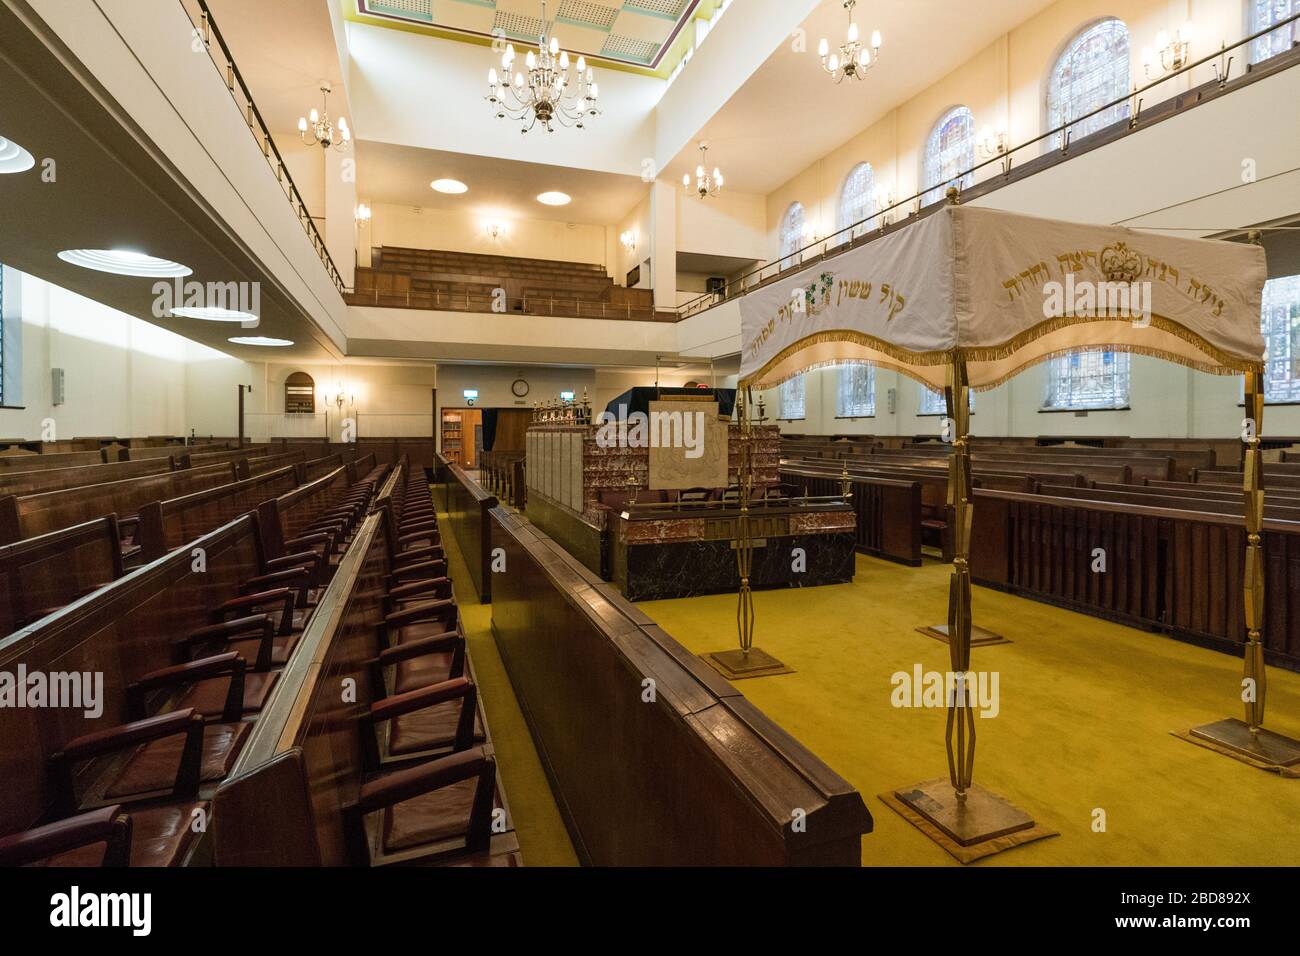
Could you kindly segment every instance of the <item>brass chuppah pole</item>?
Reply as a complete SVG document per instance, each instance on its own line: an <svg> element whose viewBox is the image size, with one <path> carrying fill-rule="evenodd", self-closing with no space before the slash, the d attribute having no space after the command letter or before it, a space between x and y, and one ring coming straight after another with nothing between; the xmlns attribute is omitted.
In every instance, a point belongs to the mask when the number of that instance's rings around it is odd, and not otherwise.
<svg viewBox="0 0 1300 956"><path fill-rule="evenodd" d="M1033 818L1000 797L972 783L975 749L975 675L971 670L971 585L969 559L973 511L969 432L969 379L965 356L957 350L949 367L945 397L954 440L949 464L948 503L953 522L953 568L950 581L947 629L951 669L948 685L946 740L949 776L898 790L893 795L907 808L926 819L963 848L1035 827Z"/></svg>
<svg viewBox="0 0 1300 956"><path fill-rule="evenodd" d="M781 661L753 645L755 621L751 581L755 543L751 525L750 509L754 484L753 446L755 439L750 411L752 400L748 387L737 390L737 409L740 431L737 452L737 489L739 513L736 523L736 537L733 542L736 554L739 583L737 618L739 650L707 653L703 658L727 678L734 680L791 672Z"/></svg>
<svg viewBox="0 0 1300 956"><path fill-rule="evenodd" d="M1244 720L1230 718L1192 728L1190 735L1194 742L1204 742L1235 757L1278 771L1300 766L1300 742L1264 729L1266 673L1262 635L1264 624L1264 564L1263 533L1265 495L1263 474L1262 427L1265 399L1263 370L1255 369L1246 374L1245 402L1247 417L1244 436L1243 488L1246 543L1243 581L1246 636L1242 686L1242 699L1245 706Z"/></svg>

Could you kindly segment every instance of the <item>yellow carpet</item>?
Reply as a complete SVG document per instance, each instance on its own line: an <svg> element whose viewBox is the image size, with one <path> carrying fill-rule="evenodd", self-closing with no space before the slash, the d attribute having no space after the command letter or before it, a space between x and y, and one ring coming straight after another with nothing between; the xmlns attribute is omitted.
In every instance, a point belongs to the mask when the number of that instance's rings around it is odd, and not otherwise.
<svg viewBox="0 0 1300 956"><path fill-rule="evenodd" d="M455 537L447 530L442 538L465 631L469 655L473 663L511 815L517 834L525 866L577 866L578 861L491 632L491 606L478 603L478 596ZM447 529L447 514L439 513L440 524Z"/></svg>
<svg viewBox="0 0 1300 956"><path fill-rule="evenodd" d="M1219 718L1239 715L1240 660L1149 633L982 588L975 588L975 622L1007 636L1013 643L973 650L973 670L999 672L1000 715L978 720L974 780L1017 804L1061 835L1009 851L973 865L1294 865L1300 858L1300 785L1180 740L1170 733ZM913 628L945 621L949 567L936 562L917 569L859 556L854 584L756 593L756 646L778 657L796 673L741 681L738 689L860 791L876 821L875 832L863 838L864 865L960 865L877 798L876 794L947 774L943 709L893 707L893 673L948 670L948 647ZM671 635L696 654L736 647L735 594L639 604ZM1267 727L1300 738L1300 675L1269 668ZM1104 833L1093 827L1104 813Z"/></svg>

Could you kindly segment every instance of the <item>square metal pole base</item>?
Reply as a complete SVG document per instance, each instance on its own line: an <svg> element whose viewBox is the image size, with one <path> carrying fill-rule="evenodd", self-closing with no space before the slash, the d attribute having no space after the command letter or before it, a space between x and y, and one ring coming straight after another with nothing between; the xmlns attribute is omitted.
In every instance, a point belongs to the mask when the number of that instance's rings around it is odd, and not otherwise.
<svg viewBox="0 0 1300 956"><path fill-rule="evenodd" d="M790 673L794 672L779 660L758 648L751 648L747 654L739 649L722 652L714 652L702 655L707 662L726 678L735 680Z"/></svg>
<svg viewBox="0 0 1300 956"><path fill-rule="evenodd" d="M977 785L973 785L967 790L964 801L959 802L949 778L945 777L897 790L893 793L899 801L924 818L961 846L967 847L1034 827L1035 821L1029 815L1001 797Z"/></svg>
<svg viewBox="0 0 1300 956"><path fill-rule="evenodd" d="M1287 768L1300 765L1300 742L1262 728L1252 735L1248 724L1236 717L1222 720L1190 729L1191 736L1211 743L1253 760L1278 768Z"/></svg>
<svg viewBox="0 0 1300 956"><path fill-rule="evenodd" d="M971 629L971 647L1011 643L1004 636L972 624ZM950 643L947 623L915 628L918 632L947 644Z"/></svg>

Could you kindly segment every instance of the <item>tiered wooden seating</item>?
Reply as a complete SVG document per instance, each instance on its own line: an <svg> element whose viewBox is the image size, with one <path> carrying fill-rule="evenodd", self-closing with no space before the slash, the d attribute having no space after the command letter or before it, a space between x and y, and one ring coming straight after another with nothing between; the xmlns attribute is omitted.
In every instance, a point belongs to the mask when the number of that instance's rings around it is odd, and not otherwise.
<svg viewBox="0 0 1300 956"><path fill-rule="evenodd" d="M348 297L351 304L485 312L500 311L499 290L504 290L506 311L515 313L655 321L676 321L675 313L655 311L652 290L616 287L602 265L385 246L373 251L372 267L357 269L355 292Z"/></svg>
<svg viewBox="0 0 1300 956"><path fill-rule="evenodd" d="M116 517L111 515L68 528L0 547L0 634L8 634L44 616L121 577L125 572L120 535Z"/></svg>
<svg viewBox="0 0 1300 956"><path fill-rule="evenodd" d="M214 809L215 861L218 865L434 865L513 866L522 863L474 682L446 578L398 583L393 543L406 540L405 554L423 551L436 532L424 479L411 477L404 461L379 495L377 505L326 592L271 708L265 712L232 775L218 790ZM410 731L401 724L441 724L450 734L438 745L411 750ZM430 601L410 601L418 589L449 595ZM339 686L356 687L355 699L338 694Z"/></svg>
<svg viewBox="0 0 1300 956"><path fill-rule="evenodd" d="M7 543L56 530L109 514L117 514L124 525L133 523L139 508L153 501L175 497L229 483L237 479L234 462L28 495L20 497L10 496L0 500L0 541Z"/></svg>
<svg viewBox="0 0 1300 956"><path fill-rule="evenodd" d="M0 762L23 779L0 800L0 864L83 865L129 862L133 865L178 865L192 860L202 842L194 818L207 812L214 785L228 773L292 653L292 643L313 615L304 588L285 586L287 578L310 576L314 556L298 555L298 568L263 573L268 560L260 551L256 516L247 515L152 563L116 583L0 641L0 666L23 665L30 671L104 671L106 712L98 722L76 710L4 711ZM345 492L373 496L375 474ZM354 525L334 528L340 548L350 540ZM195 549L205 555L201 567L193 562ZM347 513L361 517L365 504Z"/></svg>
<svg viewBox="0 0 1300 956"><path fill-rule="evenodd" d="M0 471L0 495L15 495L20 496L168 472L174 469L174 461L170 458L96 464L26 471Z"/></svg>

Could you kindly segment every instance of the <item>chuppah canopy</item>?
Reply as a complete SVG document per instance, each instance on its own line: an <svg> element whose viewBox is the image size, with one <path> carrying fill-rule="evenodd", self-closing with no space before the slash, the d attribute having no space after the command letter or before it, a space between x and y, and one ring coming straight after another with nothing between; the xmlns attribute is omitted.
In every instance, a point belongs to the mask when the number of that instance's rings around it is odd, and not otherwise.
<svg viewBox="0 0 1300 956"><path fill-rule="evenodd" d="M1260 369L1265 347L1260 326L1262 288L1266 279L1265 251L1253 244L1173 237L1121 227L1069 223L950 203L927 218L742 297L742 385L767 389L813 367L866 362L897 370L939 390L945 386L948 366L958 351L966 358L970 387L987 390L1027 367L1068 351L1094 347L1153 355L1207 372L1238 374Z"/></svg>

